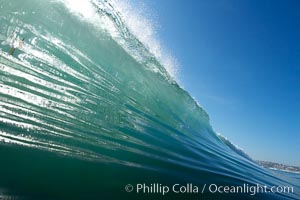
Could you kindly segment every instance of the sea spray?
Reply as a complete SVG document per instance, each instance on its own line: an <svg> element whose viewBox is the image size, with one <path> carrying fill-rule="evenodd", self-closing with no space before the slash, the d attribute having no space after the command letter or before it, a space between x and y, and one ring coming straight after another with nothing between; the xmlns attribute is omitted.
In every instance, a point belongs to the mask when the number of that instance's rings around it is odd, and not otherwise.
<svg viewBox="0 0 300 200"><path fill-rule="evenodd" d="M156 57L153 52L138 39L126 25L126 16L115 9L111 1L71 1L55 0L47 1L29 0L25 1L17 0L13 1L1 0L0 13L0 150L1 165L0 169L3 173L0 180L0 188L4 196L28 199L72 199L101 198L106 199L119 198L138 199L146 197L156 198L155 193L145 197L133 192L129 193L124 190L127 184L135 185L139 183L170 185L191 183L196 186L214 184L224 186L240 186L244 184L275 186L293 185L294 193L262 193L250 197L256 199L296 199L299 194L299 183L294 179L266 170L230 147L219 138L210 125L208 115L191 96L178 85L170 72ZM249 194L213 194L205 189L199 197L215 199L249 198ZM17 48L12 55L8 55L13 43L25 37L23 48ZM177 193L168 193L170 198L180 198Z"/></svg>

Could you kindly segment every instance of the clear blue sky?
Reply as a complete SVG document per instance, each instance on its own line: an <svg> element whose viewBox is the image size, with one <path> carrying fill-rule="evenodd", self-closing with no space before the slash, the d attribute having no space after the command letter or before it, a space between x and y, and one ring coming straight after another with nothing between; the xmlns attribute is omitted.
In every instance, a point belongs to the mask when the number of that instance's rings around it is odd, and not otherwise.
<svg viewBox="0 0 300 200"><path fill-rule="evenodd" d="M146 5L155 11L160 27L158 34L165 47L177 58L181 66L180 79L185 89L201 103L210 116L212 124L215 130L231 140L235 144L242 148L254 159L258 159L272 161L300 166L300 1L294 0L200 0L146 0Z"/></svg>

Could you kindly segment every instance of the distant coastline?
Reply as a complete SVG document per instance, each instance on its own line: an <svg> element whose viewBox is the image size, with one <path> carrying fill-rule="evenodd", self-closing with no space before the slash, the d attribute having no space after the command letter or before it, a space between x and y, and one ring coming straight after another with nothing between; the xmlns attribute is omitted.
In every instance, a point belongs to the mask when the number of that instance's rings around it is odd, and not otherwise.
<svg viewBox="0 0 300 200"><path fill-rule="evenodd" d="M300 173L300 167L295 166L291 166L277 163L273 162L265 161L260 161L256 160L257 163L262 166L266 168L280 170L290 172L296 173Z"/></svg>

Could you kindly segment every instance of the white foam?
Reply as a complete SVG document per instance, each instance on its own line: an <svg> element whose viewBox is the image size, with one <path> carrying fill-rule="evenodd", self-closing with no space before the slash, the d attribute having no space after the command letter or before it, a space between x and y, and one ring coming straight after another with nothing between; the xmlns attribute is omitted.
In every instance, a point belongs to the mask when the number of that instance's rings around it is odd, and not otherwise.
<svg viewBox="0 0 300 200"><path fill-rule="evenodd" d="M76 0L57 0L63 2L66 6L71 12L76 14L84 18L89 19L93 19L96 14L95 10L90 1Z"/></svg>
<svg viewBox="0 0 300 200"><path fill-rule="evenodd" d="M150 11L150 9L147 9L144 4L136 6L132 6L131 1L127 0L113 0L112 2L113 6L116 10L119 13L129 29L144 45L160 62L164 66L167 71L173 78L178 79L179 68L177 60L164 48L157 34L158 24L150 17L151 13L146 16Z"/></svg>
<svg viewBox="0 0 300 200"><path fill-rule="evenodd" d="M178 81L178 76L179 68L176 60L163 46L158 38L157 33L157 29L158 27L152 18L143 14L150 11L145 11L145 7L134 7L129 0L112 0L108 3L113 6L114 11L118 12L125 24L133 35L154 55L163 66L166 70L174 79ZM99 17L93 5L99 1L97 0L53 0L64 3L71 13L74 14L81 19L96 26L100 26L98 28L104 29L110 33L113 38L119 38L117 29L110 19L106 18L103 16Z"/></svg>

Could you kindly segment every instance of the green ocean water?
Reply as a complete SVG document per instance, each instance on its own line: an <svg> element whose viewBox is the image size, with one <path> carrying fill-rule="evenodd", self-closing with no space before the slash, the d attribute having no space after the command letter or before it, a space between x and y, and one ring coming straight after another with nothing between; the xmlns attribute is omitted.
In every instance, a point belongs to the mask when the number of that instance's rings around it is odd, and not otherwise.
<svg viewBox="0 0 300 200"><path fill-rule="evenodd" d="M299 199L299 179L280 174L261 168L242 152L237 149L228 141L215 133L209 122L209 116L190 95L179 86L172 75L155 56L130 30L126 25L124 17L115 7L115 1L25 0L0 0L0 165L0 199L183 199ZM200 186L207 184L232 185L236 186L245 184L280 185L290 185L294 187L294 194L213 194L208 191L200 194L144 194L125 191L125 186L131 183L134 187L137 183L172 185L176 183L183 185L190 183ZM13 55L8 55L12 47L16 49Z"/></svg>

